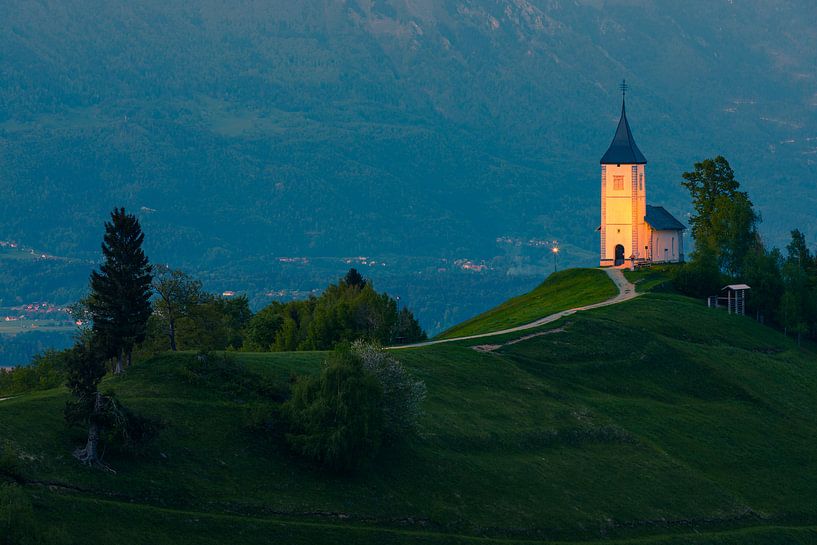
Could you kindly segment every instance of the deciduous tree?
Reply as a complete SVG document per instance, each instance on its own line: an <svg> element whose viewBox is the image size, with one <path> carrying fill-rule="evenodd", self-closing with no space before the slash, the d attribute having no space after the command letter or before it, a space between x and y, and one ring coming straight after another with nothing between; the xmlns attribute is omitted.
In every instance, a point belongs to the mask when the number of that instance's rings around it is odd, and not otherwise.
<svg viewBox="0 0 817 545"><path fill-rule="evenodd" d="M201 282L193 278L181 270L173 270L166 266L156 266L156 274L153 279L152 285L157 297L154 307L155 314L166 323L169 343L171 351L177 351L176 334L176 326L178 318L190 315L191 309L201 300Z"/></svg>

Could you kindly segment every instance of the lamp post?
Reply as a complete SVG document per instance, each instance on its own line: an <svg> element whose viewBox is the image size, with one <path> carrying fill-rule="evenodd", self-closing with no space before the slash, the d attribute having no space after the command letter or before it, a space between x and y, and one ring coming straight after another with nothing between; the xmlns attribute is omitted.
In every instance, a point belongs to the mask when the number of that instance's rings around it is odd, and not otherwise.
<svg viewBox="0 0 817 545"><path fill-rule="evenodd" d="M553 246L551 251L552 251L553 256L554 268L554 272L558 271L557 270L557 258L559 251L559 250L558 246Z"/></svg>

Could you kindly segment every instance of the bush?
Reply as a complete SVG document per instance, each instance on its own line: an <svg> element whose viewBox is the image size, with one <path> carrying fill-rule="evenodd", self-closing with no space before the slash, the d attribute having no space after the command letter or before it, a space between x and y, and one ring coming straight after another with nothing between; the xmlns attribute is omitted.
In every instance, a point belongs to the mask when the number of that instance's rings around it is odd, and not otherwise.
<svg viewBox="0 0 817 545"><path fill-rule="evenodd" d="M340 348L324 364L319 377L303 377L294 384L292 398L283 405L282 412L290 428L285 435L285 440L292 450L330 470L342 472L354 470L373 458L379 449L383 428L382 389L374 376L364 370L361 360L347 348Z"/></svg>
<svg viewBox="0 0 817 545"><path fill-rule="evenodd" d="M111 422L107 429L108 431L107 444L113 445L128 453L139 455L144 453L148 445L155 440L159 433L164 427L163 422L158 419L140 414L121 404L113 393L106 394L112 408L110 415Z"/></svg>
<svg viewBox="0 0 817 545"><path fill-rule="evenodd" d="M723 279L715 256L711 251L699 250L694 253L692 260L677 269L673 279L673 286L681 293L695 297L705 297L719 294L720 289L723 285Z"/></svg>
<svg viewBox="0 0 817 545"><path fill-rule="evenodd" d="M41 390L55 388L61 385L65 380L66 375L65 366L66 351L58 351L50 350L35 357L29 365L16 368L9 372L0 372L0 394L10 395L36 390Z"/></svg>
<svg viewBox="0 0 817 545"><path fill-rule="evenodd" d="M426 395L426 386L422 381L414 379L405 368L402 363L377 344L363 341L356 341L352 347L353 353L361 359L363 368L376 377L383 391L384 433L388 439L394 439L416 431L417 424L422 413L422 404Z"/></svg>

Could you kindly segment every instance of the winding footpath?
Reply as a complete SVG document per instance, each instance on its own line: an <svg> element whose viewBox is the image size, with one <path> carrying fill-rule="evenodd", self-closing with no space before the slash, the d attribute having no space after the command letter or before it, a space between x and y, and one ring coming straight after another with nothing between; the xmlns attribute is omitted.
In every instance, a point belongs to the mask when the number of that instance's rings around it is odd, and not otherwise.
<svg viewBox="0 0 817 545"><path fill-rule="evenodd" d="M421 347L466 340L479 339L528 330L542 326L578 312L618 304L632 299L638 296L634 285L626 279L621 268L606 268L604 269L619 291L617 295L607 300L597 303L561 311L541 318L535 321L515 327L487 333L451 338L427 341L413 344L389 347L388 350L395 350Z"/></svg>

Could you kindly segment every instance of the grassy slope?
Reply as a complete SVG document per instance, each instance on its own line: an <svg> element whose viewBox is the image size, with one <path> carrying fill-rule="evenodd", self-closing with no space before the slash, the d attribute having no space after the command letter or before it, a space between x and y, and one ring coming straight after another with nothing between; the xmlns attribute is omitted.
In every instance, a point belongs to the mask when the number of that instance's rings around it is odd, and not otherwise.
<svg viewBox="0 0 817 545"><path fill-rule="evenodd" d="M437 338L451 338L501 330L531 322L556 312L603 301L616 295L617 289L605 272L597 269L569 269L552 274L541 284L529 293L513 298L498 306L451 328L440 334Z"/></svg>
<svg viewBox="0 0 817 545"><path fill-rule="evenodd" d="M649 294L629 303L575 315L560 323L566 330L504 347L497 353L483 355L462 342L400 352L400 356L430 389L420 437L399 448L386 450L368 473L345 478L323 475L293 460L244 424L250 420L255 399L195 382L183 370L184 355L158 357L107 383L129 404L170 421L156 447L145 460L110 459L119 474L105 475L78 467L67 452L82 439L61 424L64 391L48 391L0 402L0 436L13 438L16 448L35 457L22 462L26 479L66 485L62 490L29 486L40 517L78 539L86 534L98 543L173 543L192 540L202 543L363 543L367 542L476 543L480 535L500 540L552 539L569 542L688 543L743 543L817 543L817 438L817 367L814 352L802 351L774 331L675 295ZM318 353L236 355L254 374L285 381L291 372L313 372L324 355Z"/></svg>

